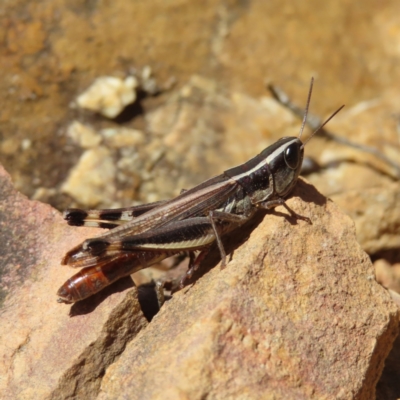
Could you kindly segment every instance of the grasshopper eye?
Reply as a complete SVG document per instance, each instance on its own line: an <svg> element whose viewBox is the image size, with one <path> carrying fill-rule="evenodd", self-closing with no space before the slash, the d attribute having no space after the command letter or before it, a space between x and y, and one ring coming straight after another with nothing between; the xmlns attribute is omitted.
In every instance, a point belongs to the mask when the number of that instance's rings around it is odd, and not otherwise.
<svg viewBox="0 0 400 400"><path fill-rule="evenodd" d="M286 148L284 153L284 157L286 165L291 169L295 170L298 166L300 161L300 154L299 147L297 143L293 143Z"/></svg>

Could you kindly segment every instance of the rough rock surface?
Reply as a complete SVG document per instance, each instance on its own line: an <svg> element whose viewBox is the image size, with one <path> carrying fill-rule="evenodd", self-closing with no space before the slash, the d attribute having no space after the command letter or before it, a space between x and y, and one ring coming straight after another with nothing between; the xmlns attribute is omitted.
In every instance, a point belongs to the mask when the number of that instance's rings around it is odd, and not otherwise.
<svg viewBox="0 0 400 400"><path fill-rule="evenodd" d="M388 293L375 282L371 263L356 241L353 222L310 185L301 180L288 204L296 211L311 218L314 224L292 220L282 208L227 238L227 245L234 255L224 271L217 267L207 272L205 266L194 283L174 295L149 325L143 317L133 289L125 281L90 300L71 307L55 303L55 290L72 272L59 266L59 260L65 251L88 235L96 234L100 231L67 227L59 214L46 205L30 201L14 191L7 175L1 170L2 216L2 289L4 295L0 331L0 393L2 398L96 398L189 398L253 399L262 397L295 398L349 398L372 399L384 362L397 332L397 310ZM206 264L216 264L215 255Z"/></svg>
<svg viewBox="0 0 400 400"><path fill-rule="evenodd" d="M233 259L223 271L216 267L192 286L178 293L162 309L145 331L129 344L120 359L108 369L103 379L99 399L121 398L142 399L206 398L223 399L291 398L374 399L375 386L397 331L396 308L383 288L375 282L372 264L356 242L353 222L308 184L301 182L294 193L296 197L288 202L297 212L311 217L313 225L300 222L294 225L280 214L267 216L243 245L234 252Z"/></svg>
<svg viewBox="0 0 400 400"><path fill-rule="evenodd" d="M121 292L133 284L123 280L105 295L98 296L90 303L79 304L69 307L56 302L56 290L74 271L60 265L60 259L65 252L85 238L100 233L99 229L80 230L67 226L60 213L49 206L35 201L30 201L14 189L7 173L0 166L0 275L1 313L0 336L0 399L41 399L90 398L98 386L106 368L123 350L128 340L147 325L136 298L136 291Z"/></svg>
<svg viewBox="0 0 400 400"><path fill-rule="evenodd" d="M55 290L72 272L59 266L59 260L66 250L87 236L97 234L100 230L67 227L59 214L46 205L28 200L14 190L7 174L1 170L2 242L2 288L3 298L0 331L0 394L2 398L96 398L164 398L258 398L262 397L297 398L373 398L375 386L397 331L397 311L387 292L375 282L371 263L356 241L353 223L310 185L301 180L288 204L296 211L311 218L314 224L295 221L280 209L227 238L228 249L235 249L231 260L223 271L218 266L197 279L194 284L176 293L149 325L144 318L137 301L136 292L124 281L88 301L70 306L55 303ZM216 264L215 254L207 263Z"/></svg>

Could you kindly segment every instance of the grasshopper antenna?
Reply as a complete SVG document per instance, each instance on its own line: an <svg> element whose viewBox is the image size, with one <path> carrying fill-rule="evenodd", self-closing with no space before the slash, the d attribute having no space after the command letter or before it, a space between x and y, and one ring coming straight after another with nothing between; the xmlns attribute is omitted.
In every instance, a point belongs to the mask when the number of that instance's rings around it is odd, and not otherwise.
<svg viewBox="0 0 400 400"><path fill-rule="evenodd" d="M302 124L300 130L299 137L297 138L301 139L302 134L307 120L307 117L310 103L312 92L314 80L314 78L312 77L310 82L310 86L307 99L306 106L304 113Z"/></svg>
<svg viewBox="0 0 400 400"><path fill-rule="evenodd" d="M314 136L329 122L332 118L342 110L345 105L343 105L337 109L323 124L316 129L306 141L302 144L301 148L302 150L305 146L312 138ZM306 113L308 110L308 106L306 109ZM303 123L304 125L304 121L303 119ZM302 127L303 129L303 126Z"/></svg>

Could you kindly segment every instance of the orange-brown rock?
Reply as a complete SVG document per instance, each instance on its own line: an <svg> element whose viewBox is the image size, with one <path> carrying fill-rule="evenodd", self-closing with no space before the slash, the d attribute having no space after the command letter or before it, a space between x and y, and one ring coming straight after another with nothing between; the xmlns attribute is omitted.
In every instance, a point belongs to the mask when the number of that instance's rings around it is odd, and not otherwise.
<svg viewBox="0 0 400 400"><path fill-rule="evenodd" d="M122 292L130 282L123 281L108 294L107 299L100 295L90 303L78 304L71 307L56 302L56 290L75 271L60 265L60 259L65 252L88 236L100 233L99 229L80 230L67 226L60 213L49 206L35 201L30 201L24 196L15 191L7 174L0 165L0 262L1 274L0 289L1 298L0 349L0 399L64 399L70 397L89 398L96 392L105 369L122 351L128 341L147 324L138 304L135 291Z"/></svg>
<svg viewBox="0 0 400 400"><path fill-rule="evenodd" d="M285 398L373 399L377 382L397 331L396 309L387 292L375 282L372 264L357 242L353 222L332 203L317 192L313 187L302 181L298 185L289 205L299 213L310 216L313 225L289 220L282 215L267 215L244 244L234 252L233 258L225 269L215 268L190 287L176 294L138 337L129 344L118 361L107 370L101 386L100 399L124 398L137 399L191 399L195 398L236 399Z"/></svg>
<svg viewBox="0 0 400 400"><path fill-rule="evenodd" d="M55 291L72 272L58 263L67 250L85 237L101 231L67 227L58 212L46 205L31 201L14 191L6 173L1 170L2 239L1 244L3 304L0 331L0 398L96 398L165 399L188 398L242 399L271 398L344 398L373 399L376 385L397 331L397 309L386 290L376 283L371 262L357 243L353 222L309 184L301 180L287 204L295 211L312 219L313 225L294 220L281 208L227 238L227 247L234 249L232 257L224 271L217 266L208 272L205 266L193 284L178 292L163 307L160 313L148 324L141 313L134 290L122 285L85 302L71 307L56 303Z"/></svg>

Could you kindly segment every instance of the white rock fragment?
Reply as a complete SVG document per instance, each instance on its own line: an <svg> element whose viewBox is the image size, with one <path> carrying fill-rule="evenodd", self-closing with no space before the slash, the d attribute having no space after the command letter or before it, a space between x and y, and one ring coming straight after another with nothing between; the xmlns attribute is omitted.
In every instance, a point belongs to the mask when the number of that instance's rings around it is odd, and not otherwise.
<svg viewBox="0 0 400 400"><path fill-rule="evenodd" d="M152 75L152 70L150 66L145 66L142 70L140 74L140 82L141 87L145 92L150 94L153 95L159 92L160 90L155 79Z"/></svg>
<svg viewBox="0 0 400 400"><path fill-rule="evenodd" d="M72 169L66 181L62 186L61 190L75 199L87 207L94 207L100 203L113 197L115 190L115 179L116 169L110 151L102 145L93 149L90 149L84 152L76 166Z"/></svg>
<svg viewBox="0 0 400 400"><path fill-rule="evenodd" d="M116 149L127 147L133 147L144 143L145 139L144 133L140 131L135 129L123 128L108 128L100 131L105 143L109 146Z"/></svg>
<svg viewBox="0 0 400 400"><path fill-rule="evenodd" d="M76 101L79 107L89 109L99 113L109 118L114 118L129 104L133 103L136 98L136 89L138 85L138 82L136 78L131 75L124 79L107 76L97 78L91 86L83 93L78 97Z"/></svg>
<svg viewBox="0 0 400 400"><path fill-rule="evenodd" d="M32 142L30 139L26 138L21 141L21 148L23 151L27 150L31 148Z"/></svg>
<svg viewBox="0 0 400 400"><path fill-rule="evenodd" d="M87 125L81 123L77 121L73 121L70 125L67 130L67 134L75 143L81 147L86 149L91 148L98 146L102 142L102 137L94 129Z"/></svg>

